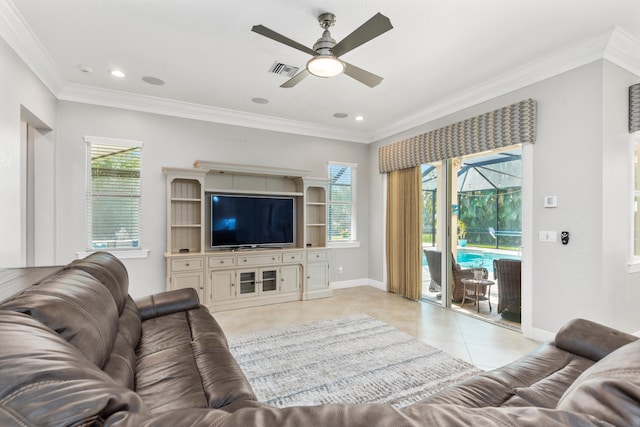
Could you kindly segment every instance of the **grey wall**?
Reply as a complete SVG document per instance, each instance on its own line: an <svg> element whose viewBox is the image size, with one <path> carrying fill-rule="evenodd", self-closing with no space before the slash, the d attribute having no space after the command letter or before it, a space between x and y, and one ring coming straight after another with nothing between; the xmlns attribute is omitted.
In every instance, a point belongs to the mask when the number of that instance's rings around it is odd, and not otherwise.
<svg viewBox="0 0 640 427"><path fill-rule="evenodd" d="M55 98L5 42L0 38L0 195L2 202L2 209L0 209L0 254L1 266L22 266L26 261L26 249L24 244L25 216L24 201L22 197L24 193L25 165L22 160L25 147L21 145L20 132L21 117L39 126L53 127L56 119ZM52 146L54 135L51 131L41 138L41 142Z"/></svg>
<svg viewBox="0 0 640 427"><path fill-rule="evenodd" d="M61 262L72 261L77 251L85 250L85 147L83 136L88 135L113 138L139 140L144 142L142 166L142 247L152 250L148 259L130 259L124 261L130 273L132 295L139 296L164 290L165 212L165 184L162 166L191 167L195 160L287 167L311 170L311 176L327 177L327 161L358 163L358 176L362 176L357 187L359 237L362 243L360 248L336 249L331 251L332 270L331 281L367 280L368 274L368 211L368 187L366 179L369 173L368 147L364 144L350 143L257 130L70 102L59 102L58 108L57 161L59 165L57 179L59 215L57 249ZM336 273L338 265L343 266L343 274Z"/></svg>
<svg viewBox="0 0 640 427"><path fill-rule="evenodd" d="M381 205L382 180L376 179L377 149L381 146L529 98L538 101L537 142L523 151L523 168L531 167L523 172L523 194L530 209L523 211L523 267L527 273L523 280L523 329L530 336L544 338L571 318L585 317L630 331L640 330L640 323L634 303L640 296L640 275L628 272L631 226L630 222L632 166L630 154L630 137L627 131L627 87L640 79L607 61L598 61L472 107L371 145L371 210L379 210ZM382 214L371 218L370 231L370 278L383 281L382 271L375 263L384 257ZM571 231L570 245L539 242L538 235L539 230ZM556 194L559 206L554 209L543 208L543 197Z"/></svg>

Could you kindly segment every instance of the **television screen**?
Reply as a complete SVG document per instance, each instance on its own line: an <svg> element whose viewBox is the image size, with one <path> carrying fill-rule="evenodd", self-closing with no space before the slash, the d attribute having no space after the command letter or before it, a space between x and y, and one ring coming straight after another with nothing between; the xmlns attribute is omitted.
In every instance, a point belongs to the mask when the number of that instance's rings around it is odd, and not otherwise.
<svg viewBox="0 0 640 427"><path fill-rule="evenodd" d="M211 194L211 247L266 246L285 246L294 244L295 217L294 212L294 199L290 197L270 197L235 195Z"/></svg>

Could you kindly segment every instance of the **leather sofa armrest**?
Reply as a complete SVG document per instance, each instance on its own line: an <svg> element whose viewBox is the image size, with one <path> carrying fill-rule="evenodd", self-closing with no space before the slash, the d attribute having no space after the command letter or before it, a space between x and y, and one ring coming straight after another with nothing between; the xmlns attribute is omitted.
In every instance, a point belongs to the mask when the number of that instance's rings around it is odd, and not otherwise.
<svg viewBox="0 0 640 427"><path fill-rule="evenodd" d="M613 351L622 346L638 339L637 337L623 332L585 319L573 319L563 326L556 335L554 341L556 347L592 360L598 361Z"/></svg>
<svg viewBox="0 0 640 427"><path fill-rule="evenodd" d="M182 311L198 308L200 304L196 290L191 288L185 288L147 296L135 301L143 321L148 319Z"/></svg>

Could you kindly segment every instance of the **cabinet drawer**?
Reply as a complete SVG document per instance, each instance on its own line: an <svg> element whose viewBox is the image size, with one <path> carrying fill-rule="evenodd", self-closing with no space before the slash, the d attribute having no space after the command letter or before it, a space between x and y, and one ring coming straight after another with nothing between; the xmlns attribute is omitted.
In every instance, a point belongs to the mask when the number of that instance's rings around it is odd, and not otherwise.
<svg viewBox="0 0 640 427"><path fill-rule="evenodd" d="M282 254L278 253L278 254L251 255L242 256L244 255L238 256L238 266L255 265L264 265L277 264L282 263Z"/></svg>
<svg viewBox="0 0 640 427"><path fill-rule="evenodd" d="M218 268L234 266L236 265L236 257L232 256L228 257L208 257L208 268Z"/></svg>
<svg viewBox="0 0 640 427"><path fill-rule="evenodd" d="M304 253L300 252L302 253L284 253L283 256L283 263L289 263L302 262L304 259Z"/></svg>
<svg viewBox="0 0 640 427"><path fill-rule="evenodd" d="M309 251L307 254L307 260L311 262L314 261L324 261L328 260L328 255L327 251Z"/></svg>
<svg viewBox="0 0 640 427"><path fill-rule="evenodd" d="M195 258L189 258L171 259L171 272L202 270L203 268L203 258L199 257Z"/></svg>

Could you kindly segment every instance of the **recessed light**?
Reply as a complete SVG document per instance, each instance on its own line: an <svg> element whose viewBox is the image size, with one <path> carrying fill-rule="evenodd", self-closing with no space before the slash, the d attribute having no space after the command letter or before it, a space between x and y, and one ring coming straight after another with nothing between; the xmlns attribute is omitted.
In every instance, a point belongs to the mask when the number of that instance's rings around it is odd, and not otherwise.
<svg viewBox="0 0 640 427"><path fill-rule="evenodd" d="M348 115L347 113L339 112L338 113L334 113L333 116L336 118L344 118L348 117Z"/></svg>
<svg viewBox="0 0 640 427"><path fill-rule="evenodd" d="M141 79L145 82L152 85L164 85L165 83L164 81L156 77L150 76L145 76Z"/></svg>
<svg viewBox="0 0 640 427"><path fill-rule="evenodd" d="M112 70L110 73L112 76L120 78L124 78L126 76L125 73L120 70Z"/></svg>
<svg viewBox="0 0 640 427"><path fill-rule="evenodd" d="M265 98L255 97L256 98L252 98L252 102L256 103L257 104L267 104L270 102L269 100Z"/></svg>
<svg viewBox="0 0 640 427"><path fill-rule="evenodd" d="M355 117L355 120L358 121L362 121L364 120L364 116L360 115L359 115Z"/></svg>

